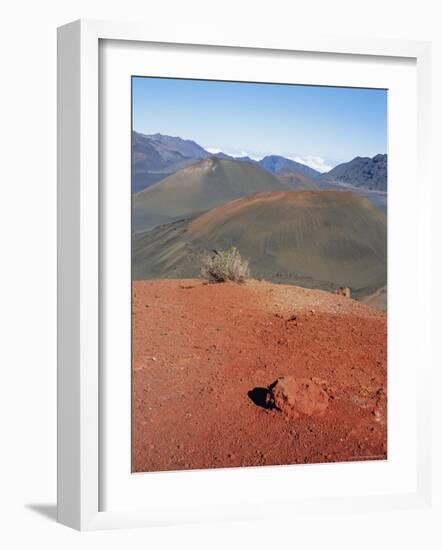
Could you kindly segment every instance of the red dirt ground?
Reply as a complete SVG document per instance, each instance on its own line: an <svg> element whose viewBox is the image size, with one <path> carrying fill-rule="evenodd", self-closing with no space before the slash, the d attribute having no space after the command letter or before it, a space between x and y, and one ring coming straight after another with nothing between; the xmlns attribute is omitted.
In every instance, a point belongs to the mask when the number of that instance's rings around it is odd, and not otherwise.
<svg viewBox="0 0 442 550"><path fill-rule="evenodd" d="M240 285L232 283L205 284L198 280L171 280L139 281L133 283L133 442L132 465L135 472L378 459L386 459L387 452L386 403L387 355L387 331L386 314L347 298L323 291L256 281ZM330 399L324 415L291 417L276 409L265 409L266 388L282 375L310 379L324 389Z"/></svg>

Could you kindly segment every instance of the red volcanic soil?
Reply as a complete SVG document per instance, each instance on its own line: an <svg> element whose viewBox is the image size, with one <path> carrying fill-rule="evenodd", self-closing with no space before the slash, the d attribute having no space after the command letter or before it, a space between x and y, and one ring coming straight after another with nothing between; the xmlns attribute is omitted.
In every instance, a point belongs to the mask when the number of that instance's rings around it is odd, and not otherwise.
<svg viewBox="0 0 442 550"><path fill-rule="evenodd" d="M135 472L382 459L387 456L386 397L387 359L387 326L385 313L344 297L322 291L255 281L240 285L234 283L206 284L197 279L140 281L133 282L133 440L132 467ZM281 376L300 391L309 385L313 395L321 395L321 413L290 415L275 407L269 409L272 399L267 389ZM316 411L315 406L308 406L300 411Z"/></svg>

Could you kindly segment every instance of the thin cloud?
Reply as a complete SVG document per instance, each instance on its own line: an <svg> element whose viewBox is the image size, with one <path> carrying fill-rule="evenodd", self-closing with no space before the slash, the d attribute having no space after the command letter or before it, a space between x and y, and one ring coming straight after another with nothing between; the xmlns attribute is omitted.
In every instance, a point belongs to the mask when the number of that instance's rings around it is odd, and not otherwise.
<svg viewBox="0 0 442 550"><path fill-rule="evenodd" d="M304 156L291 156L285 155L278 151L268 154L275 154L290 159L308 166L322 173L330 171L334 166L328 164L322 157L310 155ZM235 158L242 157L248 157L256 161L259 161L267 155L250 152L243 150L228 150L218 147L204 147L208 152L212 154L224 153L225 154Z"/></svg>
<svg viewBox="0 0 442 550"><path fill-rule="evenodd" d="M333 167L326 162L322 157L314 156L297 156L293 157L287 157L292 160L306 165L322 173L330 171Z"/></svg>
<svg viewBox="0 0 442 550"><path fill-rule="evenodd" d="M263 158L262 154L261 156L245 151L241 151L239 155L237 156L242 157L248 157L256 161L258 161L262 159Z"/></svg>
<svg viewBox="0 0 442 550"><path fill-rule="evenodd" d="M206 151L212 154L224 153L225 154L235 158L240 157L249 157L254 160L258 161L263 157L255 154L256 153L251 153L245 150L237 150L235 151L227 150L217 147L205 147Z"/></svg>

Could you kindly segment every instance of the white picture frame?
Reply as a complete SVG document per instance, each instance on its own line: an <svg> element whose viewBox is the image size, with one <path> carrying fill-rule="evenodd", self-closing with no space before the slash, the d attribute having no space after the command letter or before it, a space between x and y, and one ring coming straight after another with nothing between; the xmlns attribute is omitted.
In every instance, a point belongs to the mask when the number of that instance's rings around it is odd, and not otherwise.
<svg viewBox="0 0 442 550"><path fill-rule="evenodd" d="M100 314L102 265L101 258L100 211L101 207L100 174L100 41L124 41L129 44L142 43L229 48L232 53L249 51L294 52L387 58L407 58L415 61L417 74L417 167L419 175L419 288L416 306L421 312L430 311L430 260L431 246L430 221L425 205L431 204L431 184L429 176L430 66L431 47L429 43L336 37L281 37L278 42L269 44L261 37L243 39L226 33L218 37L187 36L185 31L171 36L149 27L116 22L76 21L60 28L58 32L58 332L58 522L80 530L144 526L197 521L265 517L267 513L259 502L251 502L248 509L237 509L232 503L231 510L205 502L196 503L186 513L178 507L174 510L115 506L110 510L102 510L100 483L104 482L100 455L103 451L101 425L103 390L100 381L102 370L100 350L101 321ZM416 488L410 492L397 492L328 498L320 497L285 503L285 515L355 509L368 510L398 507L427 506L431 497L430 406L429 399L431 357L427 353L419 367L420 374L415 387L417 401ZM430 320L420 322L421 346L427 345L431 333ZM430 319L430 315L422 315L419 319ZM182 473L191 477L195 473Z"/></svg>

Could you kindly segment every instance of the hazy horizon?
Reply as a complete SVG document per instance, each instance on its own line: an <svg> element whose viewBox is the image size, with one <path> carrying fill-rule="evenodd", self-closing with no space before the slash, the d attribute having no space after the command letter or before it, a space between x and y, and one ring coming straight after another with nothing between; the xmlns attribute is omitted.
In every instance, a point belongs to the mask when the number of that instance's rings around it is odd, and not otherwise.
<svg viewBox="0 0 442 550"><path fill-rule="evenodd" d="M164 134L194 141L213 154L221 152L237 157L246 156L259 160L268 155L280 155L305 164L322 172L358 156L370 157L387 152L387 91L377 89L328 87L285 84L269 84L146 77L132 77L133 99L133 129L144 134Z"/></svg>

